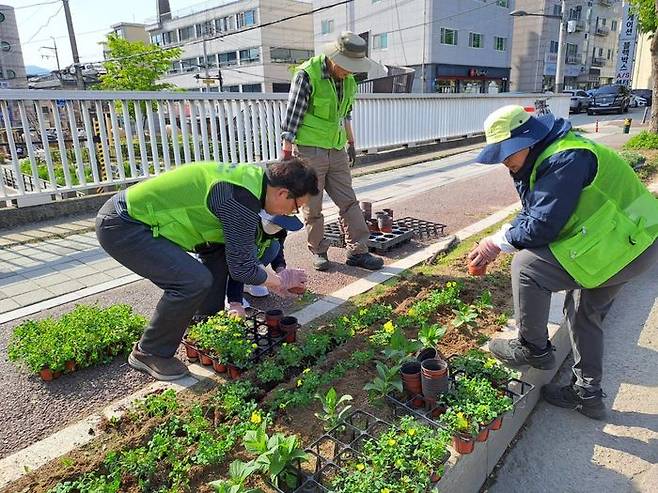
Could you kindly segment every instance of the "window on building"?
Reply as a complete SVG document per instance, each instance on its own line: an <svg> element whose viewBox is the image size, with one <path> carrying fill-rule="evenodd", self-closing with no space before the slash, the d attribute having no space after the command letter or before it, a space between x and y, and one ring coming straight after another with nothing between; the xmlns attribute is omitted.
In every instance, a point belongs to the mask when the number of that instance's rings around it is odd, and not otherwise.
<svg viewBox="0 0 658 493"><path fill-rule="evenodd" d="M237 65L237 54L236 50L231 52L219 53L218 58L219 66L222 67L226 66Z"/></svg>
<svg viewBox="0 0 658 493"><path fill-rule="evenodd" d="M553 5L553 11L552 15L559 16L561 15L561 7L558 3L557 5Z"/></svg>
<svg viewBox="0 0 658 493"><path fill-rule="evenodd" d="M223 32L235 30L235 16L231 15L232 16L227 16L215 19L215 26L218 32Z"/></svg>
<svg viewBox="0 0 658 493"><path fill-rule="evenodd" d="M609 61L612 57L612 51L613 50L609 49L607 51L607 58Z"/></svg>
<svg viewBox="0 0 658 493"><path fill-rule="evenodd" d="M497 0L497 5L501 7L508 8L509 6L509 0Z"/></svg>
<svg viewBox="0 0 658 493"><path fill-rule="evenodd" d="M270 50L270 58L273 63L299 63L312 57L314 53L312 50L301 50L285 48L276 48L272 47Z"/></svg>
<svg viewBox="0 0 658 493"><path fill-rule="evenodd" d="M602 57L603 55L603 49L601 46L599 49L599 57Z"/></svg>
<svg viewBox="0 0 658 493"><path fill-rule="evenodd" d="M483 35L479 33L475 33L471 32L470 34L469 32L469 47L478 48L483 48Z"/></svg>
<svg viewBox="0 0 658 493"><path fill-rule="evenodd" d="M616 31L617 29L617 20L612 20L611 23L611 29L612 31Z"/></svg>
<svg viewBox="0 0 658 493"><path fill-rule="evenodd" d="M193 26L186 26L188 27L180 28L179 31L179 39L181 42L194 37L195 33L195 27Z"/></svg>
<svg viewBox="0 0 658 493"><path fill-rule="evenodd" d="M150 38L152 44L159 46L163 45L163 37L162 33L158 33L156 34L152 34Z"/></svg>
<svg viewBox="0 0 658 493"><path fill-rule="evenodd" d="M578 45L570 43L567 43L566 46L566 52L567 56L573 56L577 55L577 53Z"/></svg>
<svg viewBox="0 0 658 493"><path fill-rule="evenodd" d="M171 67L168 72L170 74L175 74L180 72L181 71L180 66L180 62L178 61L173 61L171 65Z"/></svg>
<svg viewBox="0 0 658 493"><path fill-rule="evenodd" d="M206 22L198 24L195 26L196 30L196 37L200 37L207 36L213 33L214 31L214 25L213 21L206 21Z"/></svg>
<svg viewBox="0 0 658 493"><path fill-rule="evenodd" d="M245 93L251 93L262 92L262 88L260 83L256 83L258 84L242 84L242 92Z"/></svg>
<svg viewBox="0 0 658 493"><path fill-rule="evenodd" d="M204 62L204 57L199 57L199 65L210 68L217 68L217 54L213 54L211 55L207 55Z"/></svg>
<svg viewBox="0 0 658 493"><path fill-rule="evenodd" d="M240 28L252 26L256 24L256 10L248 10L250 11L241 12L237 14L237 28L240 29Z"/></svg>
<svg viewBox="0 0 658 493"><path fill-rule="evenodd" d="M556 41L552 40L551 42L550 40L550 53L558 53L559 48L559 44L558 41Z"/></svg>
<svg viewBox="0 0 658 493"><path fill-rule="evenodd" d="M240 90L239 85L229 85L227 86L223 86L223 91L226 92L240 92Z"/></svg>
<svg viewBox="0 0 658 493"><path fill-rule="evenodd" d="M494 46L495 50L500 51L506 51L507 47L507 38L494 36Z"/></svg>
<svg viewBox="0 0 658 493"><path fill-rule="evenodd" d="M334 30L334 20L332 19L328 19L326 20L322 20L321 23L321 34L325 35L333 32Z"/></svg>
<svg viewBox="0 0 658 493"><path fill-rule="evenodd" d="M277 83L275 81L272 85L272 91L275 93L289 93L290 89L290 84L288 83Z"/></svg>
<svg viewBox="0 0 658 493"><path fill-rule="evenodd" d="M197 70L197 59L195 58L187 58L189 59L185 59L181 60L181 70L184 72L189 72Z"/></svg>
<svg viewBox="0 0 658 493"><path fill-rule="evenodd" d="M596 57L596 52L597 48L595 46L593 49L592 56L593 58Z"/></svg>
<svg viewBox="0 0 658 493"><path fill-rule="evenodd" d="M569 20L580 20L582 15L582 6L579 6L569 9Z"/></svg>
<svg viewBox="0 0 658 493"><path fill-rule="evenodd" d="M450 29L446 28L441 28L440 35L440 41L442 44L453 45L457 45L458 34L457 30Z"/></svg>
<svg viewBox="0 0 658 493"><path fill-rule="evenodd" d="M379 34L373 35L373 40L372 45L373 49L386 49L388 48L388 44L387 37L388 33L383 33Z"/></svg>
<svg viewBox="0 0 658 493"><path fill-rule="evenodd" d="M177 42L176 33L176 31L170 31L162 33L162 40L163 44L167 45L172 44Z"/></svg>
<svg viewBox="0 0 658 493"><path fill-rule="evenodd" d="M260 52L259 48L248 48L250 49L240 50L239 54L240 65L246 64L260 62Z"/></svg>

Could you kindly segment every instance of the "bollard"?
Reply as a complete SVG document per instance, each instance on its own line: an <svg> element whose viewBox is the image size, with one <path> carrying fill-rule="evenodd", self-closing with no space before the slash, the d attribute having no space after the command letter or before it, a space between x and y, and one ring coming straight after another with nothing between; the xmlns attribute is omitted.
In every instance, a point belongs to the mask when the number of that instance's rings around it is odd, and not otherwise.
<svg viewBox="0 0 658 493"><path fill-rule="evenodd" d="M595 132L598 133L599 131L599 122L598 118L595 122Z"/></svg>
<svg viewBox="0 0 658 493"><path fill-rule="evenodd" d="M632 122L632 119L630 118L626 118L624 121L623 132L624 134L628 134L630 130Z"/></svg>

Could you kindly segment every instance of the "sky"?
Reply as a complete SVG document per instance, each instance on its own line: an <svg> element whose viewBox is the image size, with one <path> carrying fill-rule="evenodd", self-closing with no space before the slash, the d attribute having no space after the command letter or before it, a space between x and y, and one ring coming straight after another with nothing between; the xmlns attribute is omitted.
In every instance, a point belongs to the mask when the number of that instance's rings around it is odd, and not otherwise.
<svg viewBox="0 0 658 493"><path fill-rule="evenodd" d="M73 62L61 0L0 0L0 5L9 5L16 8L17 23L25 64L39 66L51 70L56 68L56 62L52 50L42 49L43 46L54 46L51 37L55 38L61 66L65 67ZM119 22L135 22L154 21L156 14L157 0L69 0L73 23L81 62L87 63L102 60L102 50L99 44L110 30L110 26ZM177 10L186 9L195 6L201 8L205 5L217 4L217 2L194 0L170 0L171 8L175 15ZM46 5L31 6L46 3Z"/></svg>

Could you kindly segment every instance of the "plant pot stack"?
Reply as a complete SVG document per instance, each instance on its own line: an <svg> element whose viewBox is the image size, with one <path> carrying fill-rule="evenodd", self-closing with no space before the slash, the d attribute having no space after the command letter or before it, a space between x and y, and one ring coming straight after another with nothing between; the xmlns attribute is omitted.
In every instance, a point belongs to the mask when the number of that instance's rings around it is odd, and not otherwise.
<svg viewBox="0 0 658 493"><path fill-rule="evenodd" d="M283 311L279 309L274 309L266 311L265 316L265 321L268 328L268 332L271 337L281 337L281 332L280 323L283 316Z"/></svg>
<svg viewBox="0 0 658 493"><path fill-rule="evenodd" d="M448 365L439 355L435 348L425 348L418 355L416 361L411 361L403 364L400 371L404 389L411 398L411 406L417 408L421 407L426 403L433 407L440 395L448 390Z"/></svg>

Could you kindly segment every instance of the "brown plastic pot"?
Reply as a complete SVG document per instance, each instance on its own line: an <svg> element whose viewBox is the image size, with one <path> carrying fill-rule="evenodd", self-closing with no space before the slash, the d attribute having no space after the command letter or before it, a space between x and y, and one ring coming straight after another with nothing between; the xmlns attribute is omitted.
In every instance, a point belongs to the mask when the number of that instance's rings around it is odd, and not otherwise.
<svg viewBox="0 0 658 493"><path fill-rule="evenodd" d="M366 221L370 232L379 232L378 220L376 218L372 218Z"/></svg>
<svg viewBox="0 0 658 493"><path fill-rule="evenodd" d="M198 360L199 356L199 352L194 348L191 346L187 344L185 344L186 355L189 360L194 362L194 361Z"/></svg>
<svg viewBox="0 0 658 493"><path fill-rule="evenodd" d="M469 263L468 266L468 271L470 275L475 276L483 276L486 274L487 266L486 264L482 266L474 266Z"/></svg>
<svg viewBox="0 0 658 493"><path fill-rule="evenodd" d="M53 372L53 379L57 379L62 376L62 371L55 371L57 372Z"/></svg>
<svg viewBox="0 0 658 493"><path fill-rule="evenodd" d="M441 406L436 406L432 408L431 413L432 418L437 418L439 417L446 412L447 408L445 406L439 405Z"/></svg>
<svg viewBox="0 0 658 493"><path fill-rule="evenodd" d="M439 358L429 359L425 359L421 364L421 380L422 392L426 399L432 400L436 400L436 397L448 390L448 366L446 362Z"/></svg>
<svg viewBox="0 0 658 493"><path fill-rule="evenodd" d="M391 233L393 228L393 221L391 217L384 213L385 214L378 215L377 219L378 223L379 230L384 233Z"/></svg>
<svg viewBox="0 0 658 493"><path fill-rule="evenodd" d="M393 209L389 208L385 208L381 210L383 211L383 212L392 219L393 219L394 215L394 213Z"/></svg>
<svg viewBox="0 0 658 493"><path fill-rule="evenodd" d="M476 437L476 441L480 442L484 442L488 439L489 433L489 427L485 426L486 427L482 427L480 431Z"/></svg>
<svg viewBox="0 0 658 493"><path fill-rule="evenodd" d="M400 370L402 380L404 389L410 396L421 394L422 390L421 383L421 364L417 361L412 361L403 364Z"/></svg>
<svg viewBox="0 0 658 493"><path fill-rule="evenodd" d="M290 343L294 343L296 340L296 335L297 331L300 326L296 317L286 316L281 319L279 326L285 337L285 342Z"/></svg>
<svg viewBox="0 0 658 493"><path fill-rule="evenodd" d="M279 309L272 309L265 312L265 322L268 327L268 331L271 336L275 337L279 337L281 334L280 325L280 321L283 316L283 311Z"/></svg>
<svg viewBox="0 0 658 493"><path fill-rule="evenodd" d="M431 348L425 348L420 351L417 356L418 363L419 361L421 364L424 360L429 359L436 359L438 356L438 352L436 348L435 348L429 347Z"/></svg>
<svg viewBox="0 0 658 493"><path fill-rule="evenodd" d="M215 372L220 373L225 373L227 369L226 365L219 360L213 360L213 368Z"/></svg>
<svg viewBox="0 0 658 493"><path fill-rule="evenodd" d="M440 481L441 477L442 477L440 473L433 470L430 476L430 482L434 483Z"/></svg>
<svg viewBox="0 0 658 493"><path fill-rule="evenodd" d="M472 438L468 437L464 437L460 435L453 435L452 440L452 444L454 449L460 454L465 455L472 453L474 449L475 442Z"/></svg>
<svg viewBox="0 0 658 493"><path fill-rule="evenodd" d="M44 368L39 371L40 378L44 381L52 381L53 379L53 373L51 369L49 368Z"/></svg>
<svg viewBox="0 0 658 493"><path fill-rule="evenodd" d="M76 364L74 360L70 360L65 363L65 368L67 372L74 372L76 369Z"/></svg>
<svg viewBox="0 0 658 493"><path fill-rule="evenodd" d="M411 401L411 406L416 409L423 407L425 403L424 399L420 396L415 396Z"/></svg>
<svg viewBox="0 0 658 493"><path fill-rule="evenodd" d="M199 353L200 360L203 366L208 366L213 364L213 362L212 358L204 353L200 352Z"/></svg>
<svg viewBox="0 0 658 493"><path fill-rule="evenodd" d="M372 204L371 202L363 201L359 201L359 206L363 214L365 221L369 220L372 216Z"/></svg>
<svg viewBox="0 0 658 493"><path fill-rule="evenodd" d="M234 365L228 363L227 368L229 376L232 380L236 380L237 379L241 376L242 372L239 368Z"/></svg>
<svg viewBox="0 0 658 493"><path fill-rule="evenodd" d="M490 431L491 430L498 430L502 427L503 421L503 416L499 416L493 420L489 426Z"/></svg>

